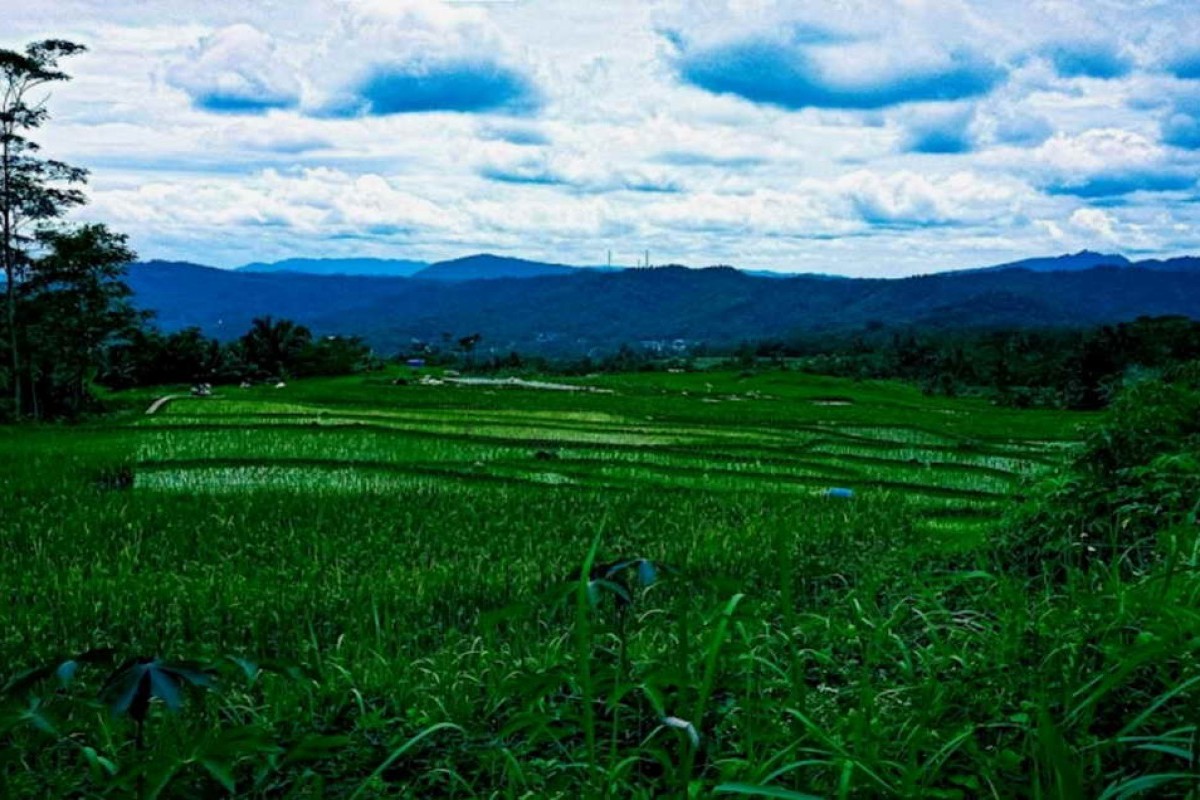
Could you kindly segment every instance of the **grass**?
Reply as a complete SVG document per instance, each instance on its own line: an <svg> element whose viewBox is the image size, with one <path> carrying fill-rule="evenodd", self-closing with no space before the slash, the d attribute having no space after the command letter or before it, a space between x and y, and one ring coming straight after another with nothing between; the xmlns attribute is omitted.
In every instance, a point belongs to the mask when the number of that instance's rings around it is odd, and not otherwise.
<svg viewBox="0 0 1200 800"><path fill-rule="evenodd" d="M145 749L133 742L131 721L106 713L93 698L104 671L81 665L79 682L13 701L0 724L0 782L12 796L165 796L353 797L1035 797L1136 796L1142 779L1150 796L1185 796L1193 787L1195 726L1165 724L1194 699L1195 613L1163 617L1163 608L1194 609L1200 593L1192 580L1142 582L1116 571L1076 572L1063 584L1038 584L991 568L984 546L1000 516L1021 503L1022 479L1061 464L1095 420L1087 415L998 409L978 402L928 398L907 387L779 373L581 378L614 394L409 385L357 378L317 380L173 401L151 418L137 411L76 428L0 429L2 517L0 654L13 671L101 646L134 655L249 665L188 696L176 714L159 695L148 706ZM853 488L851 500L824 497L829 487Z"/></svg>

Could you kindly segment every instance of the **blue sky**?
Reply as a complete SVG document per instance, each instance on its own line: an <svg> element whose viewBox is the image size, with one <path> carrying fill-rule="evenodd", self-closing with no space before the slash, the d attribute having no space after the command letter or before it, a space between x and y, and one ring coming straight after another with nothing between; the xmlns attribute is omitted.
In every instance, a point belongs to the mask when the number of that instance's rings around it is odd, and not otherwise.
<svg viewBox="0 0 1200 800"><path fill-rule="evenodd" d="M141 255L229 266L290 257L357 256L438 259L485 251L575 263L633 263L648 249L652 261L892 277L1086 248L1158 256L1200 251L1200 7L1194 0L639 0L321 0L232 3L168 0L134 4L98 0L10 1L1 46L14 47L43 36L74 38L92 49L69 64L77 80L55 89L43 142L49 154L93 169L92 204L82 213L130 234Z"/></svg>

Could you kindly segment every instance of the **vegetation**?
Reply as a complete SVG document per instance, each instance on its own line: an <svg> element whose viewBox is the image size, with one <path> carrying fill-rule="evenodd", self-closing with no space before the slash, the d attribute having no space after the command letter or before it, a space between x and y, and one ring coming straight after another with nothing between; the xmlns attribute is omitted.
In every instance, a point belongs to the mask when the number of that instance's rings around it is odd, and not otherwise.
<svg viewBox="0 0 1200 800"><path fill-rule="evenodd" d="M44 98L36 95L44 86L69 79L59 68L59 60L82 52L86 48L67 41L47 40L31 44L22 52L0 50L0 263L3 267L5 299L4 334L8 352L6 368L0 375L0 382L8 387L14 413L21 417L27 410L26 390L36 392L34 372L24 361L24 351L28 344L21 335L26 324L21 318L25 300L26 278L42 266L36 261L37 244L53 246L66 244L66 239L44 239L47 223L59 218L69 209L84 203L84 196L77 186L86 180L86 171L41 156L39 145L28 137L48 119Z"/></svg>
<svg viewBox="0 0 1200 800"><path fill-rule="evenodd" d="M564 392L392 382L393 372L179 398L157 411L74 428L10 430L2 434L5 547L0 590L11 602L0 635L5 662L34 668L8 683L0 778L17 796L367 796L1184 797L1195 788L1196 632L1195 390L1186 383L1139 385L1102 420L1077 413L1005 410L977 400L933 398L901 385L804 376L792 372L617 375L580 381L596 391ZM851 498L824 496L831 486L854 490Z"/></svg>
<svg viewBox="0 0 1200 800"><path fill-rule="evenodd" d="M162 334L133 306L127 240L101 225L51 225L81 200L82 172L40 157L27 135L47 118L32 89L66 78L56 63L81 47L50 40L0 55L0 211L6 300L4 385L16 419L74 418L76 426L0 426L0 661L0 785L5 796L61 798L503 797L1058 798L1196 797L1200 787L1200 528L1200 326L1183 318L1151 318L1087 333L899 334L871 321L845 348L802 340L743 347L734 370L695 371L689 341L650 341L565 365L559 382L513 382L427 370L435 361L489 373L532 368L506 344L530 333L527 314L512 327L511 282L497 281L465 336L444 325L400 365L383 369L361 339L318 335L291 320L254 316L241 339L217 342L193 326ZM705 329L729 343L779 321L801 293L809 312L859 315L895 306L947 320L985 308L1022 325L1046 311L1031 300L1048 276L1008 271L879 285L810 279L762 286L729 269L696 276L671 269L614 275L528 278L518 293L547 314L571 315L571 291L586 291L588 336L607 341L650 298L658 335ZM1164 293L1190 301L1191 272L1122 268L1096 273L1112 297L1090 313L1107 320ZM433 282L420 282L405 302L479 303ZM823 377L783 368L798 357L806 367L853 377ZM697 310L715 305L741 314L722 322ZM157 384L211 383L188 396ZM100 394L113 414L86 418ZM900 376L925 388L872 379Z"/></svg>
<svg viewBox="0 0 1200 800"><path fill-rule="evenodd" d="M826 374L863 378L893 378L918 383L928 392L949 395L979 393L1006 405L1055 407L1094 410L1105 406L1127 380L1166 374L1200 358L1200 322L1183 317L1140 317L1134 321L1085 329L1009 329L980 332L927 329L896 331L878 323L848 336L799 337L742 346L737 355L742 361L798 359L803 368Z"/></svg>
<svg viewBox="0 0 1200 800"><path fill-rule="evenodd" d="M186 264L143 263L131 269L130 282L141 306L155 309L165 330L197 326L209 334L233 337L265 312L297 321L320 335L348 331L364 336L378 352L392 353L410 346L412 341L437 342L442 332L481 333L484 340L477 357L513 352L562 359L614 352L623 343L639 348L670 350L679 342L691 352L702 346L726 351L745 341L852 335L881 322L890 332L1087 329L1132 320L1141 315L1181 315L1200 320L1200 259L1177 264L1038 273L1017 269L965 274L940 274L893 280L759 277L729 268L692 269L669 267L608 272L580 269L574 274L457 282L385 277L245 273Z"/></svg>
<svg viewBox="0 0 1200 800"><path fill-rule="evenodd" d="M331 336L315 339L309 330L288 320L275 320L268 316L254 320L250 329L237 341L225 344L205 336L199 329L190 328L168 335L144 325L122 341L115 343L103 353L103 366L96 379L99 383L111 389L179 384L238 384L250 381L277 381L285 378L346 375L378 368L380 364L360 337Z"/></svg>

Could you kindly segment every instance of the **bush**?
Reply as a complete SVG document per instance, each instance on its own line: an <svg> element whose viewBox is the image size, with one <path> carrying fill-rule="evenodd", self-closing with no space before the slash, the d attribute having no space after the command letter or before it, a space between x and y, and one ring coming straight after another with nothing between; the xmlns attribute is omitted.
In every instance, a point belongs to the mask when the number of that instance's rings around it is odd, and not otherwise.
<svg viewBox="0 0 1200 800"><path fill-rule="evenodd" d="M1162 556L1157 545L1157 531L1176 524L1195 524L1200 497L1200 392L1186 384L1149 380L1124 389L1110 410L1104 423L1088 439L1082 452L1069 467L1031 487L1027 503L1010 518L999 541L998 560L1007 567L1018 567L1034 573L1061 571L1063 567L1086 565L1099 560L1143 571Z"/></svg>

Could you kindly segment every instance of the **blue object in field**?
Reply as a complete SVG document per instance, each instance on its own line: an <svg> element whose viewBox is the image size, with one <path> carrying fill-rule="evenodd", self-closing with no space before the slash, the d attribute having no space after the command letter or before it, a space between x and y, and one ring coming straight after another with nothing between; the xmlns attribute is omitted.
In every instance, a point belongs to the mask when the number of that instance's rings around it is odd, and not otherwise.
<svg viewBox="0 0 1200 800"><path fill-rule="evenodd" d="M825 496L836 498L852 498L854 494L853 490L848 488L831 488L826 490Z"/></svg>
<svg viewBox="0 0 1200 800"><path fill-rule="evenodd" d="M415 368L421 368L425 366L425 359L410 359L406 362L408 367Z"/></svg>

